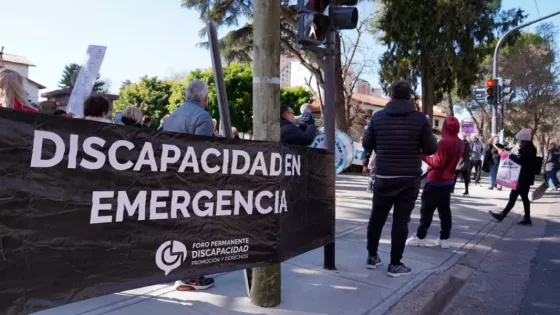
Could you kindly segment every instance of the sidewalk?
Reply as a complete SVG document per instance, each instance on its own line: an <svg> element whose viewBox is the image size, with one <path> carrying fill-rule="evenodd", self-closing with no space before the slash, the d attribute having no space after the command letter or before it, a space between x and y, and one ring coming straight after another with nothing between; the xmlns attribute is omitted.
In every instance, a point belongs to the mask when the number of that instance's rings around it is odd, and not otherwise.
<svg viewBox="0 0 560 315"><path fill-rule="evenodd" d="M451 249L445 250L436 247L422 248L406 248L403 262L414 270L410 276L394 278L385 275L389 259L391 215L388 220L382 235L379 253L385 264L372 271L365 268L367 224L371 210L371 194L365 192L368 177L349 175L337 176L336 271L323 270L323 248L317 249L282 263L282 303L274 308L262 308L252 305L247 297L242 270L216 275L216 284L211 290L196 292L176 292L172 285L157 285L88 300L37 313L41 315L95 315L100 314L129 315L159 314L163 315L188 314L381 314L386 312L432 273L445 270L455 265L462 256L494 227L487 210L499 210L506 205L510 189L488 191L486 185L475 187L471 185L470 197L462 197L463 183L458 183L452 202L453 222ZM409 226L411 236L417 228L419 221L419 199ZM436 216L428 236L428 240L435 240L439 234L439 221ZM512 212L521 213L521 201Z"/></svg>

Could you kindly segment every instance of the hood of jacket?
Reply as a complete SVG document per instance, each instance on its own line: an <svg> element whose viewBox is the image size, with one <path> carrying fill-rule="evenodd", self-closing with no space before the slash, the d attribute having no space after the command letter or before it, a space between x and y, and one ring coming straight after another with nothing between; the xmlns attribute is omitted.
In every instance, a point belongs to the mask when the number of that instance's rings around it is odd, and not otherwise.
<svg viewBox="0 0 560 315"><path fill-rule="evenodd" d="M457 118L456 118L452 116L448 116L444 121L442 132L443 138L454 137L458 137L458 136L460 129L460 124Z"/></svg>
<svg viewBox="0 0 560 315"><path fill-rule="evenodd" d="M390 115L394 116L399 115L406 115L416 111L416 109L413 103L408 100L398 99L393 99L387 103L385 107L385 111Z"/></svg>

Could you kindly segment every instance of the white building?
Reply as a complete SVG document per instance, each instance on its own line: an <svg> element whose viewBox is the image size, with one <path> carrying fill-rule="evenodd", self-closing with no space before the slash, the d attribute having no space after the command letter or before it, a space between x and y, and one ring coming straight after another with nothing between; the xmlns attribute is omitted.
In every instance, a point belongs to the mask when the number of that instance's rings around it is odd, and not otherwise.
<svg viewBox="0 0 560 315"><path fill-rule="evenodd" d="M39 92L41 89L45 89L46 87L34 81L29 78L29 67L35 67L35 65L25 57L7 54L3 54L2 56L4 64L4 67L13 70L17 72L25 78L24 87L28 95L28 101L33 103L38 104Z"/></svg>
<svg viewBox="0 0 560 315"><path fill-rule="evenodd" d="M300 86L312 91L317 92L317 82L314 75L304 66L301 63L298 59L292 56L286 55L282 55L280 63L280 82L282 87L296 87Z"/></svg>

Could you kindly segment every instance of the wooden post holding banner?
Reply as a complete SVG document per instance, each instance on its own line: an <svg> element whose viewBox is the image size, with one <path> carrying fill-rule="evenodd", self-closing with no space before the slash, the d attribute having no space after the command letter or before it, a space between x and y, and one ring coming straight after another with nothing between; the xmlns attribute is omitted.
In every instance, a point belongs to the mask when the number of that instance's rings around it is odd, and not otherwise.
<svg viewBox="0 0 560 315"><path fill-rule="evenodd" d="M208 22L207 27L208 41L211 54L212 65L214 72L214 79L217 95L220 120L220 135L230 138L234 136L232 134L232 129L226 90L220 52L219 49L219 43L217 35L216 26L214 22Z"/></svg>
<svg viewBox="0 0 560 315"><path fill-rule="evenodd" d="M106 46L88 45L86 60L81 66L77 79L72 91L67 107L66 111L73 114L78 117L83 117L83 105L86 98L90 96L106 52Z"/></svg>

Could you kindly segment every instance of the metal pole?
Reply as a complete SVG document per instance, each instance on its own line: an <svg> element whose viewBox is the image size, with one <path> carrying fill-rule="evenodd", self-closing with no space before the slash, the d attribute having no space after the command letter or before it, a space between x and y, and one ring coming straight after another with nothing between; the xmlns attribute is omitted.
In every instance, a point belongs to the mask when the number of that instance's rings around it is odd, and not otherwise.
<svg viewBox="0 0 560 315"><path fill-rule="evenodd" d="M533 24L538 22L560 14L560 10L556 12L548 15L532 21L527 22L515 27L504 34L499 40L497 44L494 52L493 61L493 79L496 80L498 76L498 63L499 49L506 37L510 35L511 33L515 31ZM498 105L498 98L494 103L492 109L492 134L497 135L498 129L497 123Z"/></svg>
<svg viewBox="0 0 560 315"><path fill-rule="evenodd" d="M219 49L219 43L217 35L216 27L214 22L208 22L207 25L208 40L210 47L211 56L214 73L214 80L216 88L220 118L220 128L222 132L221 134L229 138L233 137L226 90L223 71Z"/></svg>
<svg viewBox="0 0 560 315"><path fill-rule="evenodd" d="M324 98L325 104L324 121L324 125L326 148L331 153L335 154L335 72L335 67L336 47L335 43L336 37L336 31L332 28L327 35L327 52L324 63ZM329 244L324 247L324 269L331 270L336 269L335 264L335 244L333 240L333 243ZM329 10L329 12L332 18L332 10Z"/></svg>

